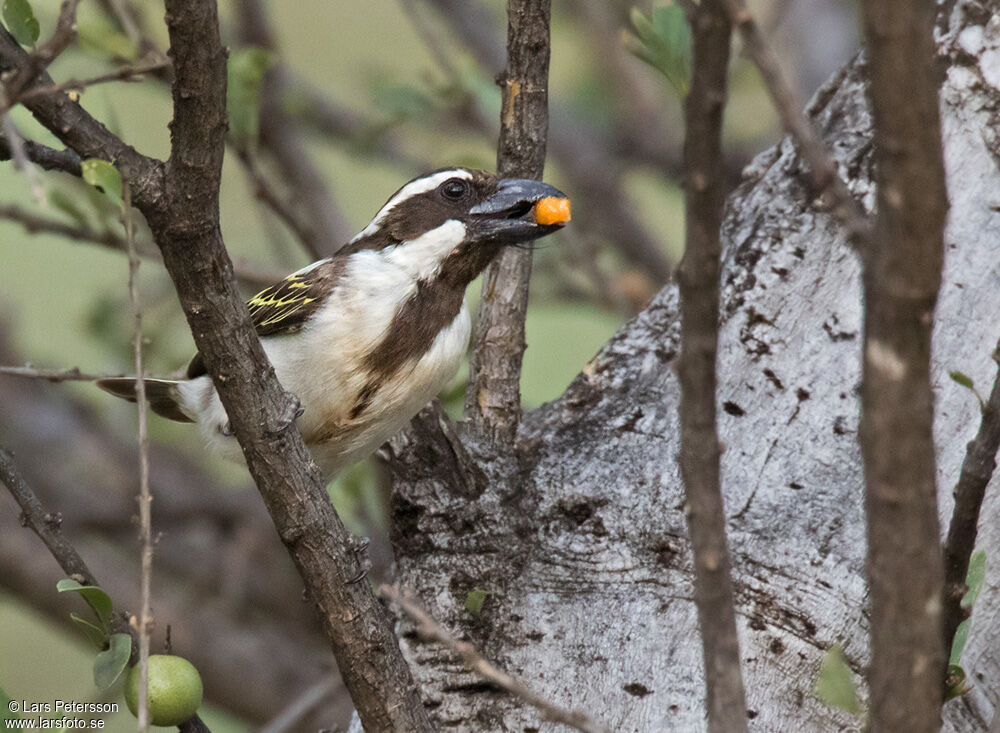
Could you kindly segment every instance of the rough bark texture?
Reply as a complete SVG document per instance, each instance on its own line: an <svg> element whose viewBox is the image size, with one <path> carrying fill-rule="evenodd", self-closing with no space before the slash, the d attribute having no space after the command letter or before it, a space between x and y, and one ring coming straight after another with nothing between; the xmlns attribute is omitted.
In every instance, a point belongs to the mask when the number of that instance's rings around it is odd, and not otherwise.
<svg viewBox="0 0 1000 733"><path fill-rule="evenodd" d="M405 434L392 443L399 578L444 625L474 641L486 656L564 706L583 708L617 731L699 730L705 726L702 666L678 457L676 358L679 328L676 290L668 288L607 344L559 399L527 415L519 433L517 472L488 463L476 470L450 440L422 443ZM722 463L751 729L758 730L834 730L861 723L818 702L812 690L825 650L841 642L852 669L860 675L869 661L862 467L858 437L862 310L860 264L829 215L806 192L799 155L787 141L759 156L730 200L724 224L719 390ZM961 369L981 384L992 383L1000 294L996 253L1000 227L1000 17L1000 3L965 1L951 8L937 45L947 72L940 99L951 200L944 281L936 311L933 358L938 484L952 486L959 472L966 444L978 428L978 403L947 378L948 369ZM437 722L462 731L539 729L539 716L462 671L451 656L414 638L404 623L402 644ZM809 111L832 148L853 192L870 210L874 203L872 129L860 59L824 86ZM983 730L1000 702L1000 587L989 570L963 661L974 689L943 709L947 730ZM1000 556L1000 479L994 477L983 507L981 544L990 556ZM466 592L477 587L489 591L482 614L473 618L463 608ZM950 513L951 497L944 491L939 503L942 517ZM473 459L478 452L458 426Z"/></svg>
<svg viewBox="0 0 1000 733"><path fill-rule="evenodd" d="M681 440L679 460L687 501L688 535L691 541L695 574L695 597L704 653L708 730L723 732L746 730L747 723L726 531L726 517L720 482L720 445L717 430L716 391L716 363L719 307L720 227L725 192L721 148L723 111L725 107L731 26L721 0L703 0L693 15L693 48L691 89L685 101L685 150L686 245L677 276L682 307L681 348L678 369L681 386L680 412Z"/></svg>
<svg viewBox="0 0 1000 733"><path fill-rule="evenodd" d="M466 402L466 414L498 447L513 445L521 415L520 378L525 341L525 322L532 257L530 248L506 248L488 268L484 277L482 300L474 334L475 353L470 362L470 374ZM550 0L508 0L508 68L501 78L502 100L497 166L500 176L541 179L544 167L548 124L548 93Z"/></svg>
<svg viewBox="0 0 1000 733"><path fill-rule="evenodd" d="M244 301L237 291L219 227L218 194L226 128L226 60L219 33L215 0L166 0L166 17L175 77L173 86L174 118L171 124L172 157L164 164L136 153L64 94L33 98L25 103L39 121L80 156L105 158L128 172L135 206L145 215L175 286L197 348L204 358L243 452L278 532L291 555L322 621L347 687L369 730L424 731L429 724L411 675L369 584L354 581L361 577L358 548L331 506L318 472L294 424L297 404L280 386L253 329ZM31 61L6 30L0 29L0 67L22 69Z"/></svg>
<svg viewBox="0 0 1000 733"><path fill-rule="evenodd" d="M866 0L864 10L869 90L874 126L877 203L877 219L870 247L862 252L865 311L864 326L861 441L865 472L872 657L868 678L871 700L870 723L874 731L938 731L946 657L941 627L943 577L936 500L935 450L933 437L934 401L930 379L931 336L943 258L943 229L948 207L942 160L937 81L932 34L934 3L930 0Z"/></svg>

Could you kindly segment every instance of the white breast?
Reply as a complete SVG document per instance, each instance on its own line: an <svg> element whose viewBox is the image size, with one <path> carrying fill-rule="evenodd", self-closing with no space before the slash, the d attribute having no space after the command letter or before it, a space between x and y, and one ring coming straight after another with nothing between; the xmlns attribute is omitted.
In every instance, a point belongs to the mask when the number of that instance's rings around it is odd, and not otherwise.
<svg viewBox="0 0 1000 733"><path fill-rule="evenodd" d="M298 396L304 411L298 424L325 476L330 476L340 468L373 452L377 447L400 429L454 378L467 349L471 327L469 315L464 303L454 320L438 333L430 349L418 359L405 363L391 379L383 382L361 414L352 419L351 412L371 376L364 365L366 356L384 339L398 307L416 291L416 279L431 277L443 251L449 251L465 234L459 222L450 222L396 251L363 251L351 256L343 278L327 302L300 333L262 338L262 344L283 386ZM178 385L184 411L198 416L199 427L210 444L231 457L241 456L235 439L226 435L227 418L208 376Z"/></svg>

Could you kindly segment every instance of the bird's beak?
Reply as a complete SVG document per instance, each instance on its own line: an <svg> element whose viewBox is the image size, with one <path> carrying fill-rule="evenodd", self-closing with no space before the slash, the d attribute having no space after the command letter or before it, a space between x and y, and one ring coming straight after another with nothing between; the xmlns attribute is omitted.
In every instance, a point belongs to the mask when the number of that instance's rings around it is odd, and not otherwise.
<svg viewBox="0 0 1000 733"><path fill-rule="evenodd" d="M540 237L562 228L570 219L569 199L566 195L551 185L536 180L511 178L501 180L495 192L470 210L470 223L478 237L502 244L516 244Z"/></svg>

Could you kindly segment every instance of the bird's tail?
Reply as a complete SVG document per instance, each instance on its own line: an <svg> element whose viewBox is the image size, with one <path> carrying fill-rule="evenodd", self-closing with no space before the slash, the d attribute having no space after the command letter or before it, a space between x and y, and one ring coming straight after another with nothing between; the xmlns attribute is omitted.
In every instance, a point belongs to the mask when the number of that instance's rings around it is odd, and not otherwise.
<svg viewBox="0 0 1000 733"><path fill-rule="evenodd" d="M144 378L145 397L151 409L157 414L174 421L190 423L194 422L180 407L177 386L179 381L153 378ZM102 379L96 382L98 387L115 396L134 403L137 399L135 377L115 377Z"/></svg>

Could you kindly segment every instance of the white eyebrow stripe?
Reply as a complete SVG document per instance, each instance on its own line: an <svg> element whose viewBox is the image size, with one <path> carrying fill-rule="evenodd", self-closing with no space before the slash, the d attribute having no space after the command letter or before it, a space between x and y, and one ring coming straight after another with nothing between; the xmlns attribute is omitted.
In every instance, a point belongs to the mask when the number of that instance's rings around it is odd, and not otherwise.
<svg viewBox="0 0 1000 733"><path fill-rule="evenodd" d="M452 169L443 171L412 181L404 186L383 206L369 224L352 239L350 243L375 233L379 228L382 222L391 210L402 201L413 196L432 190L445 181L451 178L460 178L469 180L473 177L470 171L463 169Z"/></svg>

